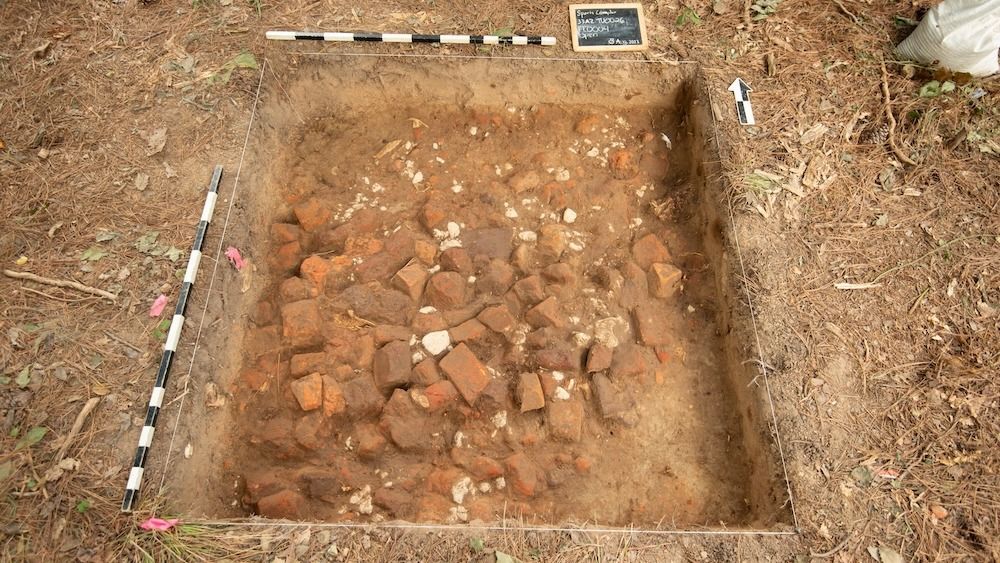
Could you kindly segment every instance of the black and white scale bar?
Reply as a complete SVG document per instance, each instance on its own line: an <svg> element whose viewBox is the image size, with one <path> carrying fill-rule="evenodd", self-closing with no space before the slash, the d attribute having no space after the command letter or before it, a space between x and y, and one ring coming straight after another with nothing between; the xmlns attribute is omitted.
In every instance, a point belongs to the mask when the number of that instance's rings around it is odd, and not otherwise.
<svg viewBox="0 0 1000 563"><path fill-rule="evenodd" d="M749 95L752 90L741 78L737 78L729 87L728 90L733 93L735 100L738 120L741 125L755 125L755 120Z"/></svg>
<svg viewBox="0 0 1000 563"><path fill-rule="evenodd" d="M536 45L551 46L556 44L556 38L549 36L523 36L519 35L507 36L486 35L408 34L401 33L341 32L316 32L271 30L266 32L265 37L272 40L297 40L339 42L373 42L398 43L476 44L491 45Z"/></svg>
<svg viewBox="0 0 1000 563"><path fill-rule="evenodd" d="M121 508L122 512L131 512L137 504L145 465L152 441L158 416L163 403L169 373L174 358L185 319L185 313L202 256L202 250L207 230L211 222L218 195L219 186L224 168L218 164L214 169L203 209L177 303L167 336L151 396L148 404L145 421L139 437L137 450L129 476Z"/></svg>

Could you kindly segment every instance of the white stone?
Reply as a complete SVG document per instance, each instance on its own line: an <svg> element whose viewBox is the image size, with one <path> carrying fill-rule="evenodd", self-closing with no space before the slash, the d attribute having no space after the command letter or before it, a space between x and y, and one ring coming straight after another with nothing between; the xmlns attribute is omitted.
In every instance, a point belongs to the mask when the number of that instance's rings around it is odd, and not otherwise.
<svg viewBox="0 0 1000 563"><path fill-rule="evenodd" d="M527 242L532 242L537 241L537 234L532 231L522 231L518 236L520 240Z"/></svg>
<svg viewBox="0 0 1000 563"><path fill-rule="evenodd" d="M455 183L457 184L452 185L451 187L451 191L456 194L461 193L463 189L463 185Z"/></svg>
<svg viewBox="0 0 1000 563"><path fill-rule="evenodd" d="M425 349L431 354L435 356L446 350L450 343L450 337L447 330L441 330L428 333L422 338L421 342Z"/></svg>
<svg viewBox="0 0 1000 563"><path fill-rule="evenodd" d="M499 429L505 427L507 424L507 412L503 410L498 412L492 417L491 416L491 421L495 427Z"/></svg>
<svg viewBox="0 0 1000 563"><path fill-rule="evenodd" d="M458 223L452 222L447 223L447 230L449 238L456 238L460 235L461 229Z"/></svg>
<svg viewBox="0 0 1000 563"><path fill-rule="evenodd" d="M502 477L497 477L494 481L494 483L495 487L499 490L501 490L505 488L506 484L504 477L500 476Z"/></svg>
<svg viewBox="0 0 1000 563"><path fill-rule="evenodd" d="M461 240L455 239L447 239L440 243L439 248L442 251L446 250L450 248L462 247L462 243Z"/></svg>
<svg viewBox="0 0 1000 563"><path fill-rule="evenodd" d="M505 210L505 215L507 218L514 219L518 218L518 212L513 208L509 208Z"/></svg>
<svg viewBox="0 0 1000 563"><path fill-rule="evenodd" d="M561 382L565 378L565 374L563 372L559 371L552 371L551 374L554 381Z"/></svg>
<svg viewBox="0 0 1000 563"><path fill-rule="evenodd" d="M584 247L583 245L577 242L571 242L567 245L572 251L578 252L582 251Z"/></svg>
<svg viewBox="0 0 1000 563"><path fill-rule="evenodd" d="M567 390L560 386L555 389L554 398L557 400L570 400L570 394Z"/></svg>
<svg viewBox="0 0 1000 563"><path fill-rule="evenodd" d="M560 168L556 171L555 178L558 181L564 182L570 180L570 172L564 168Z"/></svg>
<svg viewBox="0 0 1000 563"><path fill-rule="evenodd" d="M461 430L455 432L454 439L454 447L459 448L463 448L464 439L464 435Z"/></svg>
<svg viewBox="0 0 1000 563"><path fill-rule="evenodd" d="M475 136L478 132L478 128L475 126L471 127L470 127L469 131L470 135Z"/></svg>
<svg viewBox="0 0 1000 563"><path fill-rule="evenodd" d="M437 312L436 308L432 306L424 306L417 311L420 313L425 314L429 314Z"/></svg>
<svg viewBox="0 0 1000 563"><path fill-rule="evenodd" d="M577 217L577 213L571 208L564 209L563 217L563 221L568 224L574 223Z"/></svg>
<svg viewBox="0 0 1000 563"><path fill-rule="evenodd" d="M610 317L596 321L594 324L593 336L596 341L610 348L615 348L619 345L619 341L615 333L616 329L623 329L627 326L624 320L620 317Z"/></svg>
<svg viewBox="0 0 1000 563"><path fill-rule="evenodd" d="M466 495L472 492L474 489L473 480L469 477L463 477L453 485L451 490L453 501L458 504L462 504Z"/></svg>
<svg viewBox="0 0 1000 563"><path fill-rule="evenodd" d="M483 493L487 493L491 491L492 487L490 483L486 481L484 481L478 485L479 491Z"/></svg>

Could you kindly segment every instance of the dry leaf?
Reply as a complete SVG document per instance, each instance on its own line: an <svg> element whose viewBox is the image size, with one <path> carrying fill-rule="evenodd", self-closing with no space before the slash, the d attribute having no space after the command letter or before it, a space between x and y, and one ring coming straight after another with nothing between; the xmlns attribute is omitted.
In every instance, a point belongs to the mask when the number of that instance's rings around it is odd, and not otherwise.
<svg viewBox="0 0 1000 563"><path fill-rule="evenodd" d="M107 396L110 392L110 388L105 384L100 382L96 382L91 389L92 393L98 396Z"/></svg>

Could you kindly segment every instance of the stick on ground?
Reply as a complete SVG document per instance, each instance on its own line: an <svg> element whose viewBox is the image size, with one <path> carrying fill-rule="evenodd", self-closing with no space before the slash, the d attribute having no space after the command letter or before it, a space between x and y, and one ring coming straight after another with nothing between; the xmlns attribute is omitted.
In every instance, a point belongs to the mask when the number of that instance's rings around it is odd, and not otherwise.
<svg viewBox="0 0 1000 563"><path fill-rule="evenodd" d="M880 58L882 78L882 90L884 98L884 105L889 127L888 132L888 142L894 154L903 162L912 166L916 166L918 164L910 158L897 146L895 136L896 121L892 111L891 100L888 83L888 73L883 59Z"/></svg>
<svg viewBox="0 0 1000 563"><path fill-rule="evenodd" d="M86 293L103 297L112 301L116 301L116 296L110 292L82 284L74 281L49 278L38 276L29 272L20 272L9 270L3 270L5 276L16 279L24 279L45 285L75 289Z"/></svg>
<svg viewBox="0 0 1000 563"><path fill-rule="evenodd" d="M86 419L100 401L100 397L93 397L87 401L76 418L70 431L64 440L56 456L54 464L58 464L63 458L66 452L76 436L80 431Z"/></svg>

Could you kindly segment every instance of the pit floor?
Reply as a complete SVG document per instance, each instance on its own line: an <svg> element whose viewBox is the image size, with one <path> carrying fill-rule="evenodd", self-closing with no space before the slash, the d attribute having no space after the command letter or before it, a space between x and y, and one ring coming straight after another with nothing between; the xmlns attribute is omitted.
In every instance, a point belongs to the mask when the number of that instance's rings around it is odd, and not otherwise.
<svg viewBox="0 0 1000 563"><path fill-rule="evenodd" d="M231 387L236 405L224 469L237 484L225 504L268 517L322 521L462 523L518 516L532 523L587 522L604 525L672 528L752 525L751 464L717 326L716 277L701 240L700 187L691 179L698 148L685 145L689 135L683 107L651 99L616 107L579 102L574 103L412 104L337 106L292 127L290 136L265 148L269 197L255 238L271 240L261 247L268 282L249 308L241 365ZM449 371L447 357L458 347L471 352L488 377L470 398L450 384L480 368L467 362ZM523 383L536 375L545 407L522 412ZM427 331L449 330L451 347L434 356L421 341ZM514 321L508 328L486 328L483 309L506 306ZM597 343L614 349L611 365L592 373L587 363ZM447 282L432 290L432 281L455 269L463 282L458 299ZM421 272L417 290L395 278L402 268ZM539 300L557 304L555 315L532 313ZM409 369L430 358L438 369ZM668 280L671 266L679 269L680 280Z"/></svg>

